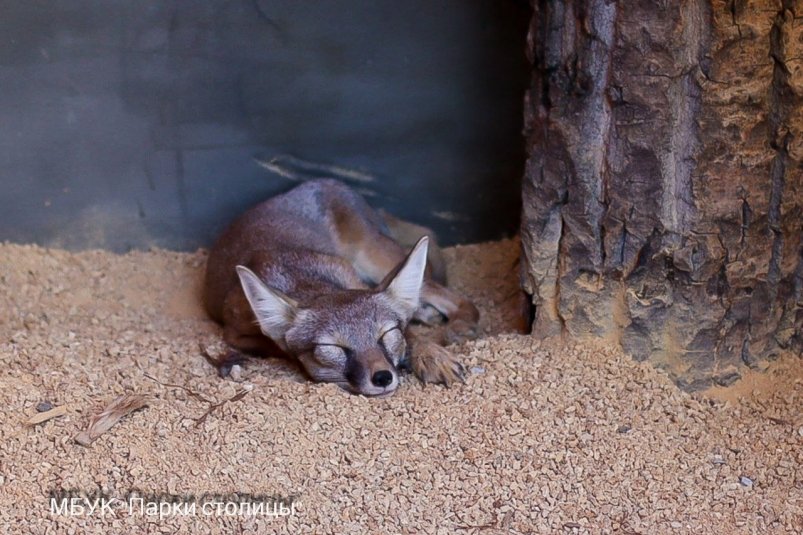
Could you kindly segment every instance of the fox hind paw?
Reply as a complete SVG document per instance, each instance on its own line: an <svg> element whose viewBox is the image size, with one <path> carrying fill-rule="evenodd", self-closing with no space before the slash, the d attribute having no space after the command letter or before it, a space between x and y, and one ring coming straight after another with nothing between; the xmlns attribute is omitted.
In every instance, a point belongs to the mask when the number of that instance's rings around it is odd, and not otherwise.
<svg viewBox="0 0 803 535"><path fill-rule="evenodd" d="M458 343L475 339L479 336L478 324L461 319L456 319L448 322L445 327L444 333L444 337L447 344Z"/></svg>
<svg viewBox="0 0 803 535"><path fill-rule="evenodd" d="M417 321L428 326L434 326L442 324L446 318L432 306L425 304L416 310L413 317Z"/></svg>

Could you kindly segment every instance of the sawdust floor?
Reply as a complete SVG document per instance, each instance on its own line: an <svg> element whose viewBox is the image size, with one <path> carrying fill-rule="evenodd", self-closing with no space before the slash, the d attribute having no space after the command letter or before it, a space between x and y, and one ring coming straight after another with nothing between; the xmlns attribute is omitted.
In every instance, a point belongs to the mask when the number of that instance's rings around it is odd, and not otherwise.
<svg viewBox="0 0 803 535"><path fill-rule="evenodd" d="M122 256L101 252L72 253L0 244L0 413L0 530L36 533L206 533L243 532L332 533L800 533L803 529L803 382L786 371L783 388L735 404L680 393L663 375L604 346L546 344L527 336L501 334L515 317L516 243L511 241L448 250L452 278L481 308L488 338L456 347L474 373L466 386L449 389L421 385L410 377L390 399L367 399L346 394L334 386L307 383L291 367L268 361L251 362L243 371L241 383L220 379L199 352L199 344L216 345L219 329L204 317L197 300L204 253L137 252ZM62 489L120 499L133 489L156 495L184 496L234 492L297 498L297 514L285 517L203 514L198 501L196 514L157 516L117 506L112 513L70 516L50 510L48 492ZM150 406L130 415L86 448L73 440L95 414L119 394L151 394ZM162 386L144 375L185 387L215 402L231 398L242 388L251 388L241 400L226 403L197 424L209 405L179 388ZM29 428L25 423L43 400L68 409L65 415ZM188 501L176 511L191 512Z"/></svg>

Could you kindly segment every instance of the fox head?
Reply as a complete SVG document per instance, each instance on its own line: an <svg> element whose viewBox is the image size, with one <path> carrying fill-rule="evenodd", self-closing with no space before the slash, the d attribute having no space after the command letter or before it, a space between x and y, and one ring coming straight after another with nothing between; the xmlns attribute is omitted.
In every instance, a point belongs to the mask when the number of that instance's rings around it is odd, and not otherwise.
<svg viewBox="0 0 803 535"><path fill-rule="evenodd" d="M405 329L419 305L427 258L428 238L422 237L404 261L374 290L341 290L322 295L303 306L284 294L267 286L258 276L244 266L236 266L243 290L263 333L291 355L295 356L312 379L323 382L332 382L351 392L371 396L391 394L399 385L398 367L406 355Z"/></svg>

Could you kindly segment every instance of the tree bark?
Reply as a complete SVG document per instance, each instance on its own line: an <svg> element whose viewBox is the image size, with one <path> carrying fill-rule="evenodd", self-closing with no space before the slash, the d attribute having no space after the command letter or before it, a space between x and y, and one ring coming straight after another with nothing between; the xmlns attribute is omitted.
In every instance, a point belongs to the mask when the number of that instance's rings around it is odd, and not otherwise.
<svg viewBox="0 0 803 535"><path fill-rule="evenodd" d="M803 342L803 131L803 26L800 0L682 0L676 1L532 0L534 12L528 42L533 78L525 103L525 130L529 154L523 189L522 244L523 285L535 304L534 335L544 336L562 333L613 338L638 360L647 359L666 369L683 388L696 389L737 380L744 366L760 366L786 348L800 353Z"/></svg>

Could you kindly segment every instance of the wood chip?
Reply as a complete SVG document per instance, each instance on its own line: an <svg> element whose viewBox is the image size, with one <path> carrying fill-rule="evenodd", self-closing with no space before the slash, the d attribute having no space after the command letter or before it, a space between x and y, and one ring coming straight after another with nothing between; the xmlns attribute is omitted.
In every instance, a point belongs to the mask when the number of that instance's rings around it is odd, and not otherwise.
<svg viewBox="0 0 803 535"><path fill-rule="evenodd" d="M29 418L25 425L32 426L43 423L49 420L57 417L62 416L67 413L67 405L62 405L43 412L38 413Z"/></svg>
<svg viewBox="0 0 803 535"><path fill-rule="evenodd" d="M94 416L87 429L76 436L74 441L83 446L88 446L95 440L112 427L121 419L128 414L146 406L149 400L148 396L136 394L129 394L118 397L111 403L100 413Z"/></svg>

